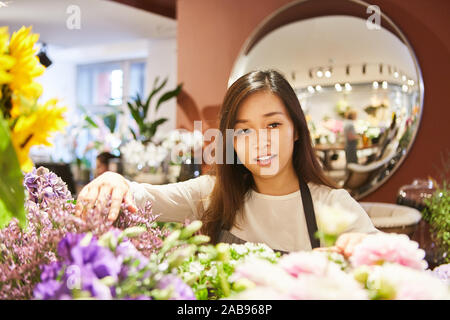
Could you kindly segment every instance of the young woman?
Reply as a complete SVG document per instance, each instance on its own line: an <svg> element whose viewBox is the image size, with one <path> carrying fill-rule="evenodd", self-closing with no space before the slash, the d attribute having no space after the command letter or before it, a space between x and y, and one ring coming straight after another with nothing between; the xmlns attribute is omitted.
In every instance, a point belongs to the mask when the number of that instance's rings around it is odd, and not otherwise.
<svg viewBox="0 0 450 320"><path fill-rule="evenodd" d="M215 163L211 173L187 181L162 185L154 185L132 182L115 173L108 172L95 179L80 192L77 204L77 215L85 215L88 209L94 206L104 206L108 195L112 197L109 219L116 220L123 200L132 209L143 206L147 200L152 201L154 214L161 214L158 220L183 222L187 219L191 220L198 219L203 221L203 233L209 235L213 243L219 242L240 243L245 241L266 243L271 248L284 252L289 252L320 247L320 243L313 237L317 228L314 211L321 204L333 205L339 204L346 210L355 215L355 221L339 238L333 249L350 256L354 247L369 233L377 232L365 211L350 195L345 189L338 189L324 174L313 149L306 121L298 99L293 89L280 73L271 70L250 72L238 79L227 91L221 111L219 128L223 139L218 145L224 156L230 147L233 153L233 163ZM227 129L234 129L233 139L226 139ZM83 209L82 203L87 204Z"/></svg>

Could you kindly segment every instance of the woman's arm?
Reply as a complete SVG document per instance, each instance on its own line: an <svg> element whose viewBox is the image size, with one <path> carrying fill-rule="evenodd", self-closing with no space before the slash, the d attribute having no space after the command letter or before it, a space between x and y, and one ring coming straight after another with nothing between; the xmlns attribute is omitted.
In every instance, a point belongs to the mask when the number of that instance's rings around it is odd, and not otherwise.
<svg viewBox="0 0 450 320"><path fill-rule="evenodd" d="M142 209L147 201L151 201L153 214L160 215L156 220L164 222L183 222L187 219L192 220L200 219L205 209L205 202L214 185L215 177L208 175L203 175L196 178L193 178L186 181L161 185L153 185L145 183L140 183L128 181L131 193L137 206Z"/></svg>

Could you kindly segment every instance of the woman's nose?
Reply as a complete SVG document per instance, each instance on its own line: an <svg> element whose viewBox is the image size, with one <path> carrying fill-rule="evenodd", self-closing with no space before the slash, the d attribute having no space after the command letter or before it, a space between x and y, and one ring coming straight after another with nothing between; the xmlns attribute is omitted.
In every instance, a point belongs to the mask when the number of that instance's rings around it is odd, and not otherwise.
<svg viewBox="0 0 450 320"><path fill-rule="evenodd" d="M255 146L257 149L257 151L266 152L268 151L266 150L270 150L271 140L271 133L269 130L265 129L259 129L256 135L256 141Z"/></svg>

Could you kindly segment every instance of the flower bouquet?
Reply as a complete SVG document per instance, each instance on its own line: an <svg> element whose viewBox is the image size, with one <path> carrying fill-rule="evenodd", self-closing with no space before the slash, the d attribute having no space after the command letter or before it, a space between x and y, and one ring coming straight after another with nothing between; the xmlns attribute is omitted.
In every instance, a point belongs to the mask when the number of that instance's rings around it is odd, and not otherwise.
<svg viewBox="0 0 450 320"><path fill-rule="evenodd" d="M24 182L27 192L26 206L28 223L26 229L21 229L15 219L0 232L0 299L170 299L195 299L193 291L177 274L177 267L197 251L197 246L209 241L208 237L195 234L201 226L201 222L194 222L180 229L175 229L170 233L157 227L150 203L135 213L128 211L124 205L118 220L114 223L107 221L107 210L89 209L86 221L74 216L75 202L63 181L53 173L42 167L25 175Z"/></svg>
<svg viewBox="0 0 450 320"><path fill-rule="evenodd" d="M379 233L367 236L355 249L352 257L345 257L335 252L319 251L290 253L282 256L263 244L248 243L241 245L220 243L216 245L208 244L209 237L199 234L202 223L197 221L168 229L159 229L149 203L135 212L130 212L124 205L115 223L108 222L107 211L96 208L89 209L84 221L74 215L75 202L63 181L53 173L41 167L25 175L27 226L22 229L15 218L0 233L0 299L449 299L449 266L444 264L433 271L427 269L423 251L405 235ZM328 245L333 245L337 233L342 232L351 219L340 211L322 207L319 211L319 238Z"/></svg>
<svg viewBox="0 0 450 320"><path fill-rule="evenodd" d="M450 267L443 265L431 271L424 259L425 253L415 241L411 241L407 235L381 232L368 235L356 246L351 256L347 257L331 250L307 251L294 252L283 256L275 263L270 263L261 259L253 259L237 266L231 280L235 281L245 281L246 285L241 287L242 291L231 297L233 299L336 299L378 300L382 299L397 300L450 299L450 288L448 284ZM330 247L334 245L338 234L342 233L353 221L352 215L337 207L322 206L318 208L318 221L319 231L317 235L325 246Z"/></svg>

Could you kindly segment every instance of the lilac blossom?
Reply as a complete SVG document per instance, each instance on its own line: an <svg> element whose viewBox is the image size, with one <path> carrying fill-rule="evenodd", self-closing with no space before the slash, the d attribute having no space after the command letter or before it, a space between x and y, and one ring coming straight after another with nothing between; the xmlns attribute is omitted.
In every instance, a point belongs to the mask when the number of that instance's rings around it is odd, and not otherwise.
<svg viewBox="0 0 450 320"><path fill-rule="evenodd" d="M123 203L118 220L113 224L107 219L108 213L108 208L103 209L93 208L88 211L86 221L75 216L75 206L64 182L55 175L44 168L39 168L26 175L24 181L27 194L27 225L25 229L20 228L17 219L12 219L9 225L0 230L0 299L30 299L33 295L33 289L38 282L42 281L40 277L42 271L40 267L57 261L60 254L62 258L67 258L67 252L57 246L67 234L73 234L90 232L95 236L99 237L114 228L124 229L135 226L146 226L148 230L130 241L146 258L156 251L162 246L162 238L168 234L153 225L157 217L153 215L150 201L136 212L130 212Z"/></svg>

